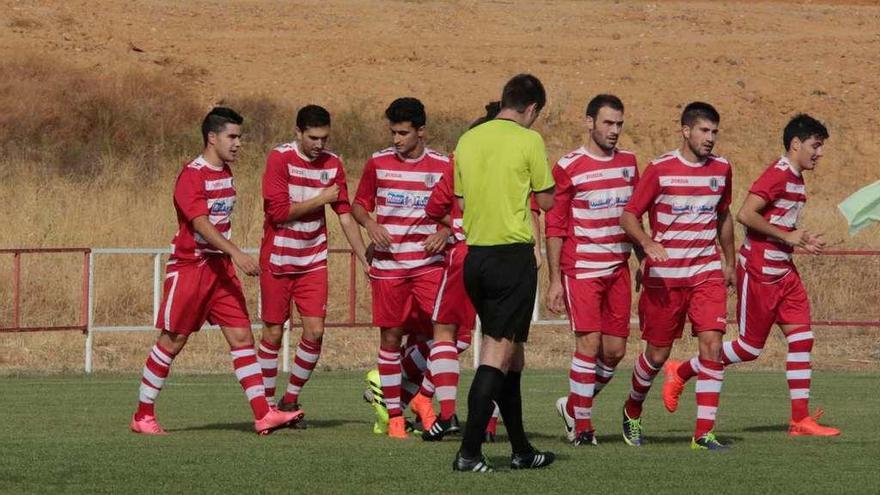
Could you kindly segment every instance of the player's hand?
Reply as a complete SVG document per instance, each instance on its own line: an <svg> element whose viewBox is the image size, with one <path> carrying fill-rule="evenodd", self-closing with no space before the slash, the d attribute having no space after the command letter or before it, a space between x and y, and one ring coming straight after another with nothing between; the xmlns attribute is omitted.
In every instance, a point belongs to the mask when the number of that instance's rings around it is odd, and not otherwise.
<svg viewBox="0 0 880 495"><path fill-rule="evenodd" d="M635 272L635 291L640 292L642 285L644 275L645 263L645 257L640 262L638 267Z"/></svg>
<svg viewBox="0 0 880 495"><path fill-rule="evenodd" d="M543 257L541 251L542 250L536 244L534 247L534 254L536 262L536 266L539 271L543 263Z"/></svg>
<svg viewBox="0 0 880 495"><path fill-rule="evenodd" d="M667 261L669 258L668 254L663 246L659 243L652 240L647 242L643 246L644 251L647 257L651 259L652 261L663 262Z"/></svg>
<svg viewBox="0 0 880 495"><path fill-rule="evenodd" d="M231 256L233 262L236 266L239 269L249 276L256 276L260 274L260 269L259 264L255 258L241 251Z"/></svg>
<svg viewBox="0 0 880 495"><path fill-rule="evenodd" d="M815 234L805 230L802 238L805 244L804 249L811 254L821 254L826 246L826 242L823 237L823 233Z"/></svg>
<svg viewBox="0 0 880 495"><path fill-rule="evenodd" d="M722 269L725 284L732 292L736 286L736 270L735 265L731 265L725 264Z"/></svg>
<svg viewBox="0 0 880 495"><path fill-rule="evenodd" d="M366 229L367 233L371 240L375 245L384 249L389 249L391 245L392 241L391 235L389 233L383 226L375 222L371 222Z"/></svg>
<svg viewBox="0 0 880 495"><path fill-rule="evenodd" d="M432 255L440 253L446 245L449 234L447 229L441 228L435 233L427 237L423 243L424 248L427 253Z"/></svg>
<svg viewBox="0 0 880 495"><path fill-rule="evenodd" d="M553 281L550 285L546 297L546 306L552 313L561 314L565 313L564 292L561 281Z"/></svg>
<svg viewBox="0 0 880 495"><path fill-rule="evenodd" d="M331 203L337 201L340 190L340 188L338 184L335 183L330 186L324 189L320 192L318 197L320 198L322 204L326 204Z"/></svg>

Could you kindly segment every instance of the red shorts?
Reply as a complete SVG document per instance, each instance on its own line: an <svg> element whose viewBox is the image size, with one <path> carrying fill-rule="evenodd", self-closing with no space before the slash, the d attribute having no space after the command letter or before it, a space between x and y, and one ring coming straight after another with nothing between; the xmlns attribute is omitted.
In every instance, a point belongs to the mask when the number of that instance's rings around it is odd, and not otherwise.
<svg viewBox="0 0 880 495"><path fill-rule="evenodd" d="M681 338L686 319L690 320L693 334L708 331L719 331L723 333L726 327L726 307L727 295L724 283L720 280L710 280L692 287L665 288L661 287L644 287L639 302L639 315L642 339L657 347L670 347L675 340Z"/></svg>
<svg viewBox="0 0 880 495"><path fill-rule="evenodd" d="M459 329L463 328L472 330L475 326L476 312L465 289L463 274L464 261L467 254L467 246L462 242L457 242L448 252L446 258L446 267L443 274L432 315L432 320L437 323L458 325Z"/></svg>
<svg viewBox="0 0 880 495"><path fill-rule="evenodd" d="M399 328L406 327L408 322L430 321L431 316L443 271L435 269L421 274L404 278L385 279L381 278L371 278L373 324L381 328Z"/></svg>
<svg viewBox="0 0 880 495"><path fill-rule="evenodd" d="M267 267L263 267L260 277L261 299L261 318L268 324L282 324L290 318L291 304L293 300L301 317L325 317L328 298L328 276L326 268L295 274L276 275L271 273Z"/></svg>
<svg viewBox="0 0 880 495"><path fill-rule="evenodd" d="M622 264L611 274L603 277L578 279L563 274L563 281L566 307L570 318L572 330L577 333L601 332L603 334L625 338L629 337L631 304L631 278L628 264Z"/></svg>
<svg viewBox="0 0 880 495"><path fill-rule="evenodd" d="M737 264L737 287L738 291L737 308L737 316L740 337L748 344L759 349L763 348L767 338L774 324L787 325L810 325L811 319L809 298L798 273L793 271L774 283L762 283L754 279L743 267Z"/></svg>
<svg viewBox="0 0 880 495"><path fill-rule="evenodd" d="M206 321L227 328L251 328L245 299L240 282L236 275L232 261L227 256L210 256L204 261L196 264L172 265L167 268L162 301L159 309L156 326L162 330L185 335L198 331Z"/></svg>

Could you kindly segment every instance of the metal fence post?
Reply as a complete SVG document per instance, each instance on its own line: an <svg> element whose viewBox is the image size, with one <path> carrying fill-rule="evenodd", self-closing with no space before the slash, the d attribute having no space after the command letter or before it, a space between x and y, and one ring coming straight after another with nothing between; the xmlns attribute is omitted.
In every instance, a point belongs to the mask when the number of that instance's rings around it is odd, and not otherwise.
<svg viewBox="0 0 880 495"><path fill-rule="evenodd" d="M93 357L92 353L93 347L93 336L94 334L92 329L94 325L94 301L95 297L94 290L94 281L95 277L94 273L95 257L94 253L89 252L88 257L89 276L88 285L88 310L86 336L85 344L84 371L87 374L91 374L93 367Z"/></svg>
<svg viewBox="0 0 880 495"><path fill-rule="evenodd" d="M158 318L159 307L161 303L160 298L160 294L162 293L161 278L161 254L157 252L154 256L153 285L153 322L156 322Z"/></svg>

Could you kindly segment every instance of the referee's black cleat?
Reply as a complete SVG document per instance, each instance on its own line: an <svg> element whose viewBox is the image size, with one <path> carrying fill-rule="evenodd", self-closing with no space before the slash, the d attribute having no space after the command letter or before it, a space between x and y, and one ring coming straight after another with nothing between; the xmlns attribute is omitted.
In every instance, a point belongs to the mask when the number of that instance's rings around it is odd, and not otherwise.
<svg viewBox="0 0 880 495"><path fill-rule="evenodd" d="M511 457L510 467L512 470L521 469L534 469L546 467L553 463L555 459L555 454L551 452L542 452L532 447L532 451L527 453L521 454L514 453Z"/></svg>
<svg viewBox="0 0 880 495"><path fill-rule="evenodd" d="M454 433L460 431L460 427L458 419L456 415L452 415L449 419L445 420L441 418L437 418L432 427L422 433L422 440L427 441L441 441L445 435Z"/></svg>
<svg viewBox="0 0 880 495"><path fill-rule="evenodd" d="M463 457L460 452L458 452L452 465L453 471L466 472L471 472L490 473L495 471L493 467L488 462L484 456L479 456L481 457L471 459Z"/></svg>

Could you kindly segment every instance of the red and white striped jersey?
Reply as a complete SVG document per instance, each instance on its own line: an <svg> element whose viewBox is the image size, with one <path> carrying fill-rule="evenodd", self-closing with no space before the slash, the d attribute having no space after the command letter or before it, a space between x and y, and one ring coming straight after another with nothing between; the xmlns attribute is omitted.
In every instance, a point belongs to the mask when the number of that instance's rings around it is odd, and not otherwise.
<svg viewBox="0 0 880 495"><path fill-rule="evenodd" d="M767 204L760 213L769 223L786 232L793 231L802 215L806 200L805 183L802 176L784 156L771 164L752 185L749 191L765 200ZM762 282L774 282L796 269L792 259L793 248L780 240L746 228L745 232L746 236L740 251L739 261L748 272Z"/></svg>
<svg viewBox="0 0 880 495"><path fill-rule="evenodd" d="M639 178L635 154L618 149L609 157L599 157L590 154L584 146L559 159L553 169L554 180L556 184L554 204L547 214L545 232L547 237L564 237L560 263L561 269L566 275L577 278L594 278L609 275L621 265L626 264L632 249L631 241L620 226L620 216L631 197Z"/></svg>
<svg viewBox="0 0 880 495"><path fill-rule="evenodd" d="M443 254L430 255L424 251L423 243L428 236L437 232L438 224L426 215L425 209L432 190L450 168L450 160L447 156L427 148L421 157L413 159L403 159L390 147L374 154L367 162L354 200L369 212L376 211L376 221L388 230L393 242L389 250L376 247L369 274L374 278L404 278L443 267Z"/></svg>
<svg viewBox="0 0 880 495"><path fill-rule="evenodd" d="M679 151L675 150L652 161L646 169L625 210L639 217L648 210L653 240L663 245L669 256L669 261L659 262L647 259L644 285L652 287L690 287L712 279L723 279L720 256L716 246L718 222L718 214L728 212L730 207L732 186L732 171L729 163L726 159L712 155L703 163L692 163L683 158Z"/></svg>
<svg viewBox="0 0 880 495"><path fill-rule="evenodd" d="M226 165L216 167L200 156L185 165L178 176L174 191L174 203L178 220L178 230L172 241L168 265L203 261L207 255L224 255L221 251L212 246L194 229L192 220L200 216L207 216L212 225L228 240L231 236L231 216L236 198L236 194L231 169Z"/></svg>
<svg viewBox="0 0 880 495"><path fill-rule="evenodd" d="M309 200L317 196L326 188L336 183L339 187L338 199L329 206L339 215L351 212L343 164L337 155L326 151L313 160L304 155L295 142L280 145L272 150L268 156L262 186L264 205L264 234L261 247L261 264L275 275L301 273L325 268L327 264L328 248L325 207L318 208L295 220L287 220L291 205Z"/></svg>

